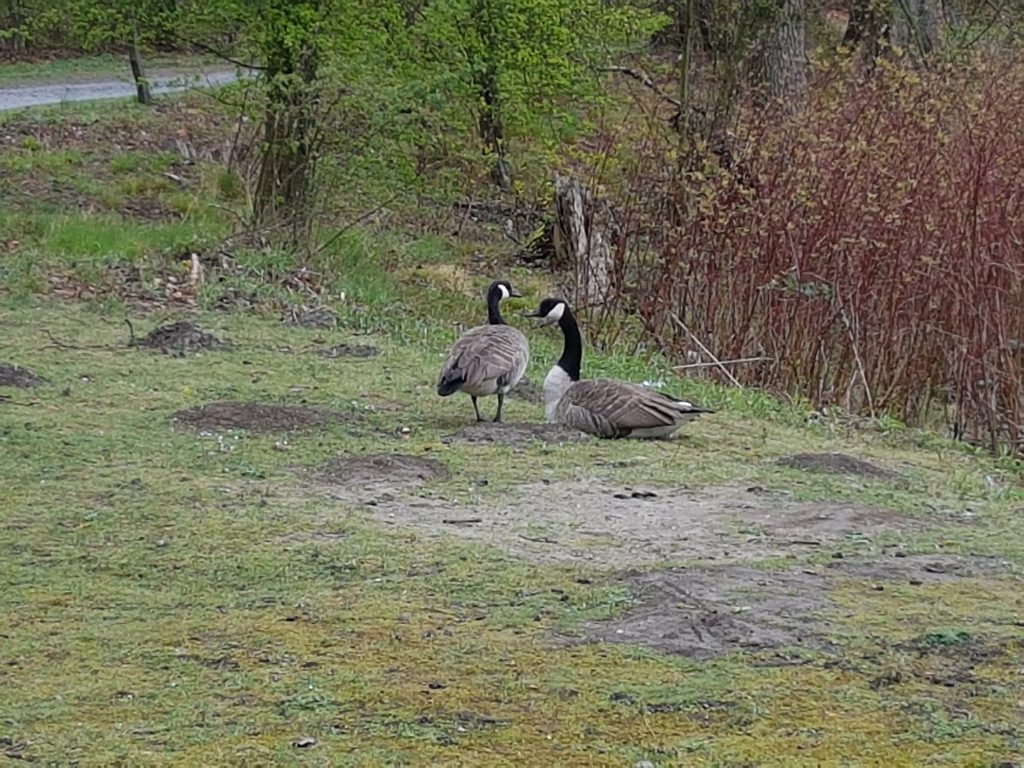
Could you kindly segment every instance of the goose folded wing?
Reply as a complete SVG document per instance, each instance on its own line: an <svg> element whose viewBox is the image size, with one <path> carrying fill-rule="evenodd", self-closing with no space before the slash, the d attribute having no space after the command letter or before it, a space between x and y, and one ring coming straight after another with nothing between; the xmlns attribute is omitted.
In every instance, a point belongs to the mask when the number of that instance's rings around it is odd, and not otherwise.
<svg viewBox="0 0 1024 768"><path fill-rule="evenodd" d="M689 404L635 384L613 380L600 379L581 382L573 386L567 395L570 400L566 405L580 407L592 414L595 419L614 427L617 433L662 427L676 423L687 411Z"/></svg>
<svg viewBox="0 0 1024 768"><path fill-rule="evenodd" d="M475 385L488 381L506 378L513 372L525 368L525 338L513 328L487 326L480 334L471 332L461 338L453 348L446 367L458 366L467 385Z"/></svg>

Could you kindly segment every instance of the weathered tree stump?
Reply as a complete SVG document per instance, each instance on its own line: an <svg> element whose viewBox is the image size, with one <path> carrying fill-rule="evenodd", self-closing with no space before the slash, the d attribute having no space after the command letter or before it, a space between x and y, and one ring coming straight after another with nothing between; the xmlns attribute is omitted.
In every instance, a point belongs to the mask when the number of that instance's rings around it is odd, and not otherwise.
<svg viewBox="0 0 1024 768"><path fill-rule="evenodd" d="M595 214L596 207L592 193L584 187L578 179L556 175L555 184L554 269L567 277L565 288L567 298L577 306L600 305L609 298L612 287L612 249L606 226Z"/></svg>

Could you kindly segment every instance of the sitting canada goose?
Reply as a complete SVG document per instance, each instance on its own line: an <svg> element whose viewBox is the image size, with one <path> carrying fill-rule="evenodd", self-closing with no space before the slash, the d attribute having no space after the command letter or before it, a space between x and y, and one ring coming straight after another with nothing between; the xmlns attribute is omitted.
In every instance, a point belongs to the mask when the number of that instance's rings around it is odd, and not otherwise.
<svg viewBox="0 0 1024 768"><path fill-rule="evenodd" d="M564 336L564 347L561 357L545 378L543 392L547 420L603 438L653 438L668 437L688 421L713 411L636 384L610 379L580 380L582 345L578 324L565 301L552 298L543 299L537 310L526 315L540 318L542 326L559 324Z"/></svg>
<svg viewBox="0 0 1024 768"><path fill-rule="evenodd" d="M529 360L529 345L523 333L505 323L499 308L500 300L523 295L512 289L508 281L495 281L490 286L487 294L488 324L472 328L461 336L452 347L438 377L437 394L444 398L460 390L470 394L478 422L482 420L476 398L496 394L499 406L493 422L501 422L504 395L517 384L526 370Z"/></svg>

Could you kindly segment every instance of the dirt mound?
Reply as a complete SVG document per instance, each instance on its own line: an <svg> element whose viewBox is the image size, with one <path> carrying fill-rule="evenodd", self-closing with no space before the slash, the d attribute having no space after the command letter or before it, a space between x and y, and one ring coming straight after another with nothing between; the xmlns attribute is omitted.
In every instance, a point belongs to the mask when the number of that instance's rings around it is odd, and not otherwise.
<svg viewBox="0 0 1024 768"><path fill-rule="evenodd" d="M360 345L342 344L334 346L322 351L323 356L331 359L344 358L368 358L373 357L379 354L378 348L368 345Z"/></svg>
<svg viewBox="0 0 1024 768"><path fill-rule="evenodd" d="M315 474L318 480L325 483L344 487L351 486L376 486L380 485L397 486L418 485L430 480L447 478L449 473L446 466L436 459L400 454L372 454L336 457L320 467Z"/></svg>
<svg viewBox="0 0 1024 768"><path fill-rule="evenodd" d="M319 307L293 306L285 310L282 316L282 323L313 329L332 329L337 327L338 319L335 313L326 307Z"/></svg>
<svg viewBox="0 0 1024 768"><path fill-rule="evenodd" d="M538 404L543 403L543 398L542 387L537 384L524 376L513 389L509 391L508 396L514 398L528 402Z"/></svg>
<svg viewBox="0 0 1024 768"><path fill-rule="evenodd" d="M899 479L899 475L889 470L883 469L861 459L840 453L803 453L779 459L777 463L781 465L806 471L859 476L893 480Z"/></svg>
<svg viewBox="0 0 1024 768"><path fill-rule="evenodd" d="M461 443L501 445L525 445L535 441L546 443L556 443L577 442L590 438L584 433L553 424L525 424L480 422L468 425L457 432L441 439L444 444Z"/></svg>
<svg viewBox="0 0 1024 768"><path fill-rule="evenodd" d="M623 581L637 602L627 613L612 620L589 622L583 628L586 642L611 642L637 644L662 652L679 654L695 658L707 658L738 650L758 650L789 646L822 647L825 626L819 615L827 600L825 579L802 573L774 573L743 566L724 566L716 568L668 570L624 577Z"/></svg>
<svg viewBox="0 0 1024 768"><path fill-rule="evenodd" d="M965 558L952 555L933 554L925 555L908 555L899 550L890 555L873 560L834 560L825 567L831 571L849 578L916 584L933 583L946 583L960 579L1006 574L1010 571L1005 563L996 558L976 557Z"/></svg>
<svg viewBox="0 0 1024 768"><path fill-rule="evenodd" d="M231 349L233 345L229 342L220 340L212 334L204 331L197 325L187 321L182 321L156 328L145 337L137 342L138 347L156 350L164 354L175 356L183 356L206 350Z"/></svg>
<svg viewBox="0 0 1024 768"><path fill-rule="evenodd" d="M12 387L22 389L34 388L48 383L48 380L38 375L31 370L11 363L4 362L0 362L0 386L7 387Z"/></svg>
<svg viewBox="0 0 1024 768"><path fill-rule="evenodd" d="M234 430L244 430L255 433L269 433L297 431L323 427L330 424L351 421L355 415L317 407L219 401L176 412L172 417L177 422L204 432L218 432Z"/></svg>
<svg viewBox="0 0 1024 768"><path fill-rule="evenodd" d="M760 650L793 646L816 648L829 646L830 613L836 609L828 593L837 585L851 580L866 582L863 589L875 589L882 582L932 583L983 573L1007 572L993 560L977 561L948 556L920 556L898 557L890 555L873 560L838 560L817 571L809 569L771 572L744 566L724 566L625 574L618 580L634 594L635 605L623 615L610 620L590 622L584 625L582 642L612 642L638 644L660 651L704 659L739 650Z"/></svg>

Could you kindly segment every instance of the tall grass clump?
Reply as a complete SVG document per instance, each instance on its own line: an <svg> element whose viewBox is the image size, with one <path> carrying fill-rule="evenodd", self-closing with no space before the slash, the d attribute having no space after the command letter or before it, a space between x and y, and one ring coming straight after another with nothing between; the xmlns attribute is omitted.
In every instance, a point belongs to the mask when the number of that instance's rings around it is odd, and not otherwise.
<svg viewBox="0 0 1024 768"><path fill-rule="evenodd" d="M888 414L913 424L944 417L956 435L1001 450L1022 451L1024 432L1024 64L1016 61L909 71L891 65L866 83L835 76L816 87L805 111L783 121L763 112L747 115L741 141L732 142L730 162L706 161L679 171L652 140L633 155L619 209L615 272L621 282L614 301L640 318L644 334L681 361L747 360L727 368L736 381L871 415ZM612 324L598 323L597 333L617 333ZM699 368L724 377L721 368Z"/></svg>

